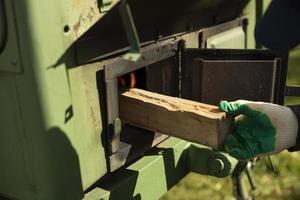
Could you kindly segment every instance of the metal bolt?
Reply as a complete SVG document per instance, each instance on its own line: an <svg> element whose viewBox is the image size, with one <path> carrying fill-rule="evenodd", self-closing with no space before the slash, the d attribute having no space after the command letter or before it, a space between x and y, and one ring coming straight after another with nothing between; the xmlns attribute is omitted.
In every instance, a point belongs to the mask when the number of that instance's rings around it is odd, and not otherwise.
<svg viewBox="0 0 300 200"><path fill-rule="evenodd" d="M216 174L221 173L224 169L224 163L222 159L218 158L214 159L209 162L209 170L211 174Z"/></svg>
<svg viewBox="0 0 300 200"><path fill-rule="evenodd" d="M19 62L15 59L12 60L12 65L16 66L18 63Z"/></svg>

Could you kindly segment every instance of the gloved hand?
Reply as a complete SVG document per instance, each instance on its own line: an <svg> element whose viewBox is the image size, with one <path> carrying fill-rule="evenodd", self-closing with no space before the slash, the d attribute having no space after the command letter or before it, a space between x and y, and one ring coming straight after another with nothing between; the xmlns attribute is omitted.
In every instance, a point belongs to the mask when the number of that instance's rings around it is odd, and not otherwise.
<svg viewBox="0 0 300 200"><path fill-rule="evenodd" d="M225 144L225 150L232 156L240 160L245 160L253 158L257 156L263 156L276 153L294 146L296 142L298 127L297 117L289 107L282 106L269 103L259 102L254 102L243 100L239 100L234 102L221 101L218 108L235 116L235 124L232 133L227 135L224 142Z"/></svg>

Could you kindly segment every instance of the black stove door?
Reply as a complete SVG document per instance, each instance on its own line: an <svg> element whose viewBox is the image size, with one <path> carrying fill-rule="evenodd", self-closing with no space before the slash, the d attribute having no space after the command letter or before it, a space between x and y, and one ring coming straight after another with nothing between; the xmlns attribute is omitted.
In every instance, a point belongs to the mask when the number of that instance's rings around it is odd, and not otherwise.
<svg viewBox="0 0 300 200"><path fill-rule="evenodd" d="M225 100L232 101L240 99L269 102L280 104L284 104L284 99L287 69L287 56L282 56L266 50L208 49L185 49L182 59L181 72L181 89L180 93L182 98L184 98L206 103L217 105L220 100Z"/></svg>

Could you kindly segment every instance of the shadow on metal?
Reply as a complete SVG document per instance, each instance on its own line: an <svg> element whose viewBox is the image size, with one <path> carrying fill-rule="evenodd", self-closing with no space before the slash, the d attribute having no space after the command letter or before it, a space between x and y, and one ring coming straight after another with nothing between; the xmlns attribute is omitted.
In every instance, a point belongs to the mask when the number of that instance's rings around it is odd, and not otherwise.
<svg viewBox="0 0 300 200"><path fill-rule="evenodd" d="M245 7L250 0L240 0L242 1L232 0L225 1L213 0L208 3L204 0L193 0L186 4L181 1L163 0L146 0L142 1L130 0L128 2L130 6L140 40L142 46L173 36L180 33L184 33L194 31L206 27L222 23L239 17L240 13ZM63 64L70 68L77 67L84 64L110 58L120 55L129 50L128 43L118 10L118 6L114 6L107 14L70 46L60 58L52 65L47 69L55 68ZM223 12L219 12L221 8ZM155 10L155 15L152 14Z"/></svg>
<svg viewBox="0 0 300 200"><path fill-rule="evenodd" d="M1 53L5 46L7 37L7 26L5 10L4 0L0 0L0 53Z"/></svg>

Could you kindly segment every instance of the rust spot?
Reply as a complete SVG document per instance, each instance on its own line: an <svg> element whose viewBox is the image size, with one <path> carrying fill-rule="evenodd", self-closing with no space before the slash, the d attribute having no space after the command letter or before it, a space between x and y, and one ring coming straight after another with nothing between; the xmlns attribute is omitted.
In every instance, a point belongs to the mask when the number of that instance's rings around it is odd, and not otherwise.
<svg viewBox="0 0 300 200"><path fill-rule="evenodd" d="M92 21L95 14L94 8L92 7L90 7L90 11L87 15L87 18L91 21Z"/></svg>
<svg viewBox="0 0 300 200"><path fill-rule="evenodd" d="M75 35L77 38L80 34L80 32L79 32L81 27L86 19L90 21L91 22L92 22L95 14L95 9L92 7L91 6L88 10L88 13L84 13L80 14L80 15L77 21L73 26L73 29L75 33Z"/></svg>
<svg viewBox="0 0 300 200"><path fill-rule="evenodd" d="M97 121L97 117L92 106L90 106L90 113L91 121L93 125L93 128L99 128L99 118Z"/></svg>
<svg viewBox="0 0 300 200"><path fill-rule="evenodd" d="M79 31L81 25L82 15L80 15L78 20L77 23L76 22L73 26L73 29L77 38L78 35L78 31Z"/></svg>

